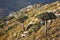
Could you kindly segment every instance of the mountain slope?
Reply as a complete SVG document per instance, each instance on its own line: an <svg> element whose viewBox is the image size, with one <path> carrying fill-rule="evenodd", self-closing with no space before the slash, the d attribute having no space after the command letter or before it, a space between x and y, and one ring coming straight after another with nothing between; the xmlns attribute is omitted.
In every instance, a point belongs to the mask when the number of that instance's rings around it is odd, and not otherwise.
<svg viewBox="0 0 60 40"><path fill-rule="evenodd" d="M2 37L0 34L0 39L3 40L46 40L45 30L45 26L40 24L41 20L36 18L35 16L41 13L43 13L47 11L50 12L51 11L52 12L56 11L55 15L58 11L58 14L60 14L60 1L56 1L58 2L52 2L54 3L44 5L38 4L36 4L28 6L27 7L20 10L16 12L14 12L8 16L7 16L6 20L7 18L6 24L4 24L3 28L0 28L0 32L4 33L3 35L2 33ZM51 25L48 23L48 28L47 26L48 30L47 29L48 33L47 31L48 37L48 39L51 40L60 40L60 16L55 20L53 21ZM24 37L21 37L22 33L21 25L20 21L19 23L17 18L20 18L18 16L22 15L20 14L25 14L29 16L29 18L24 22L24 26L26 30L27 28L28 34L27 33L26 37L22 38ZM5 21L4 19L2 23L6 22ZM29 24L34 24L30 26L29 25ZM14 18L11 18L12 17Z"/></svg>

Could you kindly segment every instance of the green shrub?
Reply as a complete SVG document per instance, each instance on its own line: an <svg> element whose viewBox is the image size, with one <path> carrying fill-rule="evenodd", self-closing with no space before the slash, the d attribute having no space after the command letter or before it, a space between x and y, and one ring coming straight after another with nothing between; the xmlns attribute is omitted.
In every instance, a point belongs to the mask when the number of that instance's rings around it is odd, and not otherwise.
<svg viewBox="0 0 60 40"><path fill-rule="evenodd" d="M4 33L2 32L0 32L0 36L4 35Z"/></svg>
<svg viewBox="0 0 60 40"><path fill-rule="evenodd" d="M0 28L3 28L3 24L0 24Z"/></svg>
<svg viewBox="0 0 60 40"><path fill-rule="evenodd" d="M10 30L15 27L12 26L7 29Z"/></svg>

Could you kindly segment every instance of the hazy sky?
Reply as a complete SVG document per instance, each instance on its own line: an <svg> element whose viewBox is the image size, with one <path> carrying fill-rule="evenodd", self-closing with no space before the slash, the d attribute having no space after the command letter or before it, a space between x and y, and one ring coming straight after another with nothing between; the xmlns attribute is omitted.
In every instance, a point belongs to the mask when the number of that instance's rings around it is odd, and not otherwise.
<svg viewBox="0 0 60 40"><path fill-rule="evenodd" d="M57 0L0 0L0 8L2 8L6 9L4 13L8 13L9 15L9 12L18 10L22 8L27 6L28 5L32 4L41 3L42 1L43 4L48 3L50 3L55 1ZM3 13L3 15L4 15L4 14Z"/></svg>
<svg viewBox="0 0 60 40"><path fill-rule="evenodd" d="M29 5L30 2L30 4L41 3L39 2L45 3L49 3L57 0L0 0L0 8L10 8L8 9L13 8L13 9L16 8L24 6L24 2L26 5Z"/></svg>

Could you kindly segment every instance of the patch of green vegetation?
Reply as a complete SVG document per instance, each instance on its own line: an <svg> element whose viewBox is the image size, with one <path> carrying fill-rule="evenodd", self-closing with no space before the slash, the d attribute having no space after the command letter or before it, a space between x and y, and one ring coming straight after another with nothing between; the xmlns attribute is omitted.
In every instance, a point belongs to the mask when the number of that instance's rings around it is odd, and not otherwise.
<svg viewBox="0 0 60 40"><path fill-rule="evenodd" d="M0 24L0 28L3 28L3 26L4 25Z"/></svg>
<svg viewBox="0 0 60 40"><path fill-rule="evenodd" d="M10 30L15 27L12 26L7 29Z"/></svg>
<svg viewBox="0 0 60 40"><path fill-rule="evenodd" d="M35 24L28 30L29 32L30 35L32 32L37 32L40 28L41 26L39 24L38 22L38 24Z"/></svg>
<svg viewBox="0 0 60 40"><path fill-rule="evenodd" d="M2 32L0 32L0 36L4 35L4 33Z"/></svg>

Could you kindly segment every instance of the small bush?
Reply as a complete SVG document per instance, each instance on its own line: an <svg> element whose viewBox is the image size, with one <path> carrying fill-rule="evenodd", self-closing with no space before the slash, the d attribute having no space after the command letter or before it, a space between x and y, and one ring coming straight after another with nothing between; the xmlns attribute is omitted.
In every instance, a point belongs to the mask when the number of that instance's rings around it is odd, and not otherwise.
<svg viewBox="0 0 60 40"><path fill-rule="evenodd" d="M4 35L4 33L2 32L0 32L0 36Z"/></svg>
<svg viewBox="0 0 60 40"><path fill-rule="evenodd" d="M3 28L3 24L0 24L0 28Z"/></svg>
<svg viewBox="0 0 60 40"><path fill-rule="evenodd" d="M14 26L10 27L9 26L8 30L11 30L13 27Z"/></svg>

